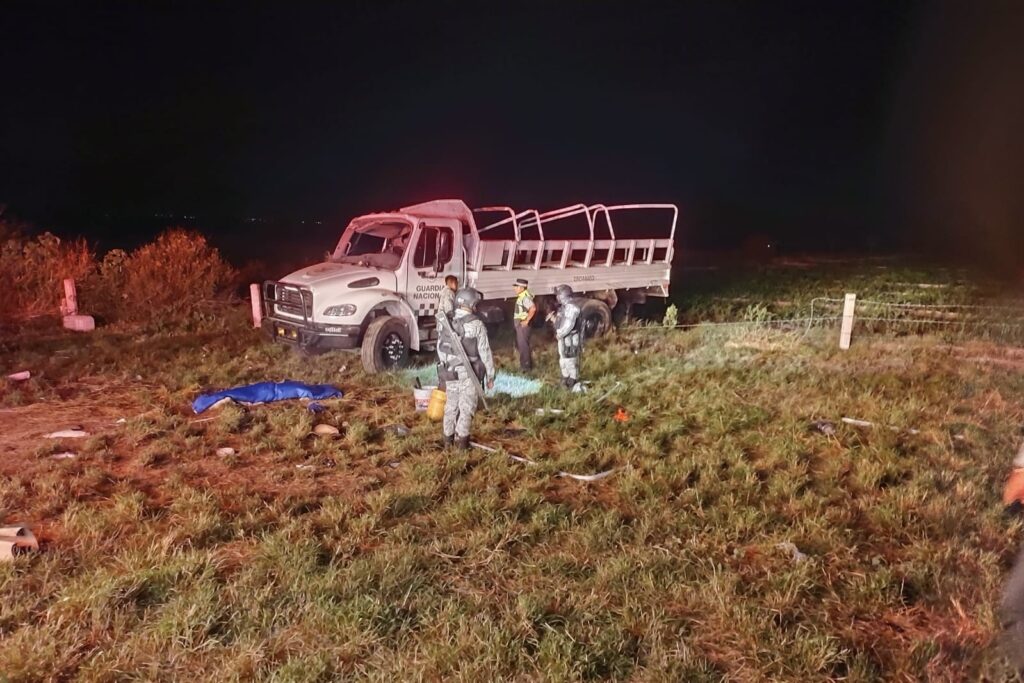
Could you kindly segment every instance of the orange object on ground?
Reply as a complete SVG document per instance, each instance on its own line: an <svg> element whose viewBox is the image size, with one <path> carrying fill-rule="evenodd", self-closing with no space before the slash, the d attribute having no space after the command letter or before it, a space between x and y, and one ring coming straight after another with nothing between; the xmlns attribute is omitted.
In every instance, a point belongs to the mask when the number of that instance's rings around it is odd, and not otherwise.
<svg viewBox="0 0 1024 683"><path fill-rule="evenodd" d="M619 422L628 422L630 418L628 413L621 407L619 407L613 419Z"/></svg>
<svg viewBox="0 0 1024 683"><path fill-rule="evenodd" d="M1004 488L1003 495L1003 503L1008 506L1017 501L1024 502L1024 468L1015 468L1012 472Z"/></svg>

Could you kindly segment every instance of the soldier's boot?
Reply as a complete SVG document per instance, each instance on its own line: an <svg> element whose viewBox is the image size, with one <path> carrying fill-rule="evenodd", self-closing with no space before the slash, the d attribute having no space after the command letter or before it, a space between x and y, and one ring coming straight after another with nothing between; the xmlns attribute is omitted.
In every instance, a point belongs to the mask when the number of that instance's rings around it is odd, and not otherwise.
<svg viewBox="0 0 1024 683"><path fill-rule="evenodd" d="M565 388L571 390L576 383L575 379L568 377L563 377L562 381Z"/></svg>
<svg viewBox="0 0 1024 683"><path fill-rule="evenodd" d="M442 447L447 449L453 445L455 439L454 435L443 435L443 443Z"/></svg>
<svg viewBox="0 0 1024 683"><path fill-rule="evenodd" d="M455 441L456 446L461 450L469 450L469 436L463 436L461 437L457 437Z"/></svg>

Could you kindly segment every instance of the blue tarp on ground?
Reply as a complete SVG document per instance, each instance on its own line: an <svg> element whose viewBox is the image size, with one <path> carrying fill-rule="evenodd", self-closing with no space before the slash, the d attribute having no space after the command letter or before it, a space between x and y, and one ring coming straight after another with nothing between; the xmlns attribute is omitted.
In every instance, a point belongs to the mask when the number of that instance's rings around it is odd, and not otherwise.
<svg viewBox="0 0 1024 683"><path fill-rule="evenodd" d="M305 398L316 400L342 397L342 391L330 385L311 385L295 381L284 381L282 382L263 382L201 395L194 400L192 405L195 413L202 413L217 402L225 398L247 403L264 403L288 399Z"/></svg>

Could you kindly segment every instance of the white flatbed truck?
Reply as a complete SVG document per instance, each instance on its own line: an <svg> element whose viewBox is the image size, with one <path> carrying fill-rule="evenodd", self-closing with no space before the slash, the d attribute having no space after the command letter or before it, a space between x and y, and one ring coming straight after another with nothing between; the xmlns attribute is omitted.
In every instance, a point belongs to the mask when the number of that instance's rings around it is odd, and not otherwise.
<svg viewBox="0 0 1024 683"><path fill-rule="evenodd" d="M325 261L263 284L264 325L274 340L311 351L335 349L361 350L363 366L371 373L404 367L412 351L433 350L437 339L435 315L446 275L456 275L461 286L475 286L485 297L478 314L489 324L504 320L502 301L514 297L513 282L525 277L541 308L551 304L554 287L568 283L581 299L585 336L601 335L612 325L612 309L668 295L678 210L675 204L573 205L543 213L535 210L517 211L505 206L470 209L462 200L435 200L389 212L368 214L352 220ZM479 225L477 217L491 217Z"/></svg>

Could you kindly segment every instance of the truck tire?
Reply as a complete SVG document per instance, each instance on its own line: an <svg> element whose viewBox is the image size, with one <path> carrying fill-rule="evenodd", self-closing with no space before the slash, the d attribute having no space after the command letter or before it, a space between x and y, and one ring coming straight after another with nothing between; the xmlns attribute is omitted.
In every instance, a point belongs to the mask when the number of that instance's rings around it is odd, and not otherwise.
<svg viewBox="0 0 1024 683"><path fill-rule="evenodd" d="M605 302L594 299L587 299L581 304L582 334L584 339L600 337L607 333L612 328L612 316L611 311Z"/></svg>
<svg viewBox="0 0 1024 683"><path fill-rule="evenodd" d="M364 369L372 374L400 369L408 366L410 336L405 322L398 317L390 316L381 316L372 320L366 330L361 346L361 358Z"/></svg>

